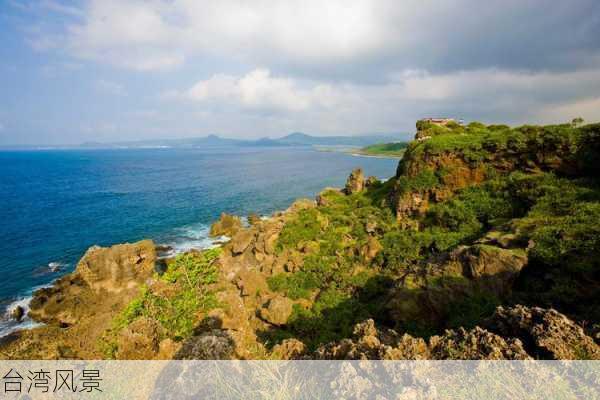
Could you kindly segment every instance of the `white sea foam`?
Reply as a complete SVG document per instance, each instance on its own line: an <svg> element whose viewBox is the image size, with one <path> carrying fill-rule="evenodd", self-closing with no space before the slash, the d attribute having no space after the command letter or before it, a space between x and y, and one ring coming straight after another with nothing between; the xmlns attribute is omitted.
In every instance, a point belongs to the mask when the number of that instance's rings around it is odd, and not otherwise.
<svg viewBox="0 0 600 400"><path fill-rule="evenodd" d="M21 297L14 301L6 307L4 314L0 318L0 338L19 330L28 329L43 325L42 324L34 321L27 315L30 309L30 304L33 292L47 285L35 287L31 291L31 295ZM24 315L20 322L18 322L12 318L12 314L17 307L23 307Z"/></svg>
<svg viewBox="0 0 600 400"><path fill-rule="evenodd" d="M209 235L210 226L202 223L197 223L181 227L174 230L173 238L166 241L166 245L170 246L173 249L165 255L167 256L171 256L193 250L203 250L213 248L219 246L219 244L227 241L231 239L226 236L222 236L215 238L211 238Z"/></svg>
<svg viewBox="0 0 600 400"><path fill-rule="evenodd" d="M171 257L192 250L203 250L216 247L225 242L230 240L228 236L223 236L212 238L209 235L210 226L202 223L188 225L175 229L171 238L167 240L165 244L173 249L165 253L163 257ZM31 320L27 315L29 311L29 306L33 293L40 288L51 286L52 284L34 287L28 295L19 298L7 306L5 310L4 315L0 316L0 338L18 330L30 329L43 324ZM62 271L69 264L58 262L51 262L45 267L53 272ZM23 307L25 314L21 322L15 321L12 317L12 312L19 306Z"/></svg>

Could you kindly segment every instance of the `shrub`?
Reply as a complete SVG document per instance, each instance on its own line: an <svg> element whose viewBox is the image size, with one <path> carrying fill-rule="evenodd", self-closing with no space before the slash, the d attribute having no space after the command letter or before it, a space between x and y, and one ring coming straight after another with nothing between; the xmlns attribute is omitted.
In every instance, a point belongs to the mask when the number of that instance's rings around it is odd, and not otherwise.
<svg viewBox="0 0 600 400"><path fill-rule="evenodd" d="M269 277L267 281L270 290L284 293L288 297L292 299L309 298L311 291L319 287L319 282L315 274L301 271L291 274L282 273Z"/></svg>
<svg viewBox="0 0 600 400"><path fill-rule="evenodd" d="M294 219L286 223L278 239L277 246L277 250L280 251L285 248L294 249L302 242L315 240L321 231L321 223L318 218L319 212L315 209L308 209L306 210L301 210Z"/></svg>
<svg viewBox="0 0 600 400"><path fill-rule="evenodd" d="M138 296L114 319L112 329L105 341L112 342L110 336L116 334L140 316L148 317L156 320L164 327L168 337L178 340L184 339L190 336L197 321L197 314L217 307L218 303L214 294L207 286L217 282L218 271L213 261L220 255L220 249L213 249L198 253L179 254L160 279L175 286L177 290L173 297L161 297L154 294L145 286L141 288Z"/></svg>

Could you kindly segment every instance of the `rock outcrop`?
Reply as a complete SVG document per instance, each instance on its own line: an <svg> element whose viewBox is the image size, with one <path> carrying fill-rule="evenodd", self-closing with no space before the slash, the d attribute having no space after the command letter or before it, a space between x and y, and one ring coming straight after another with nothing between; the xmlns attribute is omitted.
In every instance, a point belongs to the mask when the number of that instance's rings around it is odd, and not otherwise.
<svg viewBox="0 0 600 400"><path fill-rule="evenodd" d="M376 328L373 320L368 320L355 326L353 337L322 346L311 356L317 359L347 359L363 360L372 359L399 360L450 359L521 360L530 359L518 339L506 339L478 327L468 331L462 328L456 331L448 330L444 335L431 337L428 342L421 338L416 338L406 334L400 335L392 330L381 330Z"/></svg>
<svg viewBox="0 0 600 400"><path fill-rule="evenodd" d="M425 321L428 325L440 327L448 317L448 307L478 293L486 293L499 299L506 298L510 295L514 283L521 271L527 264L527 257L523 252L486 245L474 245L472 246L461 246L449 253L440 255L437 260L433 260L408 268L398 281L396 287L390 294L388 305L390 314L394 320L403 323L414 321Z"/></svg>
<svg viewBox="0 0 600 400"><path fill-rule="evenodd" d="M600 348L591 337L587 336L582 328L562 314L553 309L545 309L537 307L526 307L521 305L511 308L498 307L495 313L486 324L489 329L503 336L519 338L524 344L530 354L543 359L559 359L563 360L576 359L585 359L600 360Z"/></svg>
<svg viewBox="0 0 600 400"><path fill-rule="evenodd" d="M260 317L267 322L278 326L285 325L293 310L293 301L286 297L278 295L269 300L260 310Z"/></svg>
<svg viewBox="0 0 600 400"><path fill-rule="evenodd" d="M479 327L476 327L468 331L463 328L456 330L448 330L443 336L435 336L430 339L429 343L432 359L449 360L524 360L532 359L525 351L521 342L519 339L506 339L485 330Z"/></svg>
<svg viewBox="0 0 600 400"><path fill-rule="evenodd" d="M209 233L211 237L227 236L232 237L243 227L241 219L237 216L231 215L226 213L222 213L218 221L217 221L211 225Z"/></svg>
<svg viewBox="0 0 600 400"><path fill-rule="evenodd" d="M52 287L40 289L35 293L30 305L29 315L33 320L48 324L31 330L22 331L16 334L16 340L9 341L0 351L8 358L26 359L78 358L89 359L102 358L102 353L98 346L98 340L109 327L114 316L128 304L138 293L140 288L155 272L156 253L154 244L150 239L131 244L125 244L104 248L94 246L88 250L78 264L75 271L57 280ZM148 345L140 343L147 341L149 328L133 326L130 330L131 346L126 350L128 355L142 355L138 349Z"/></svg>
<svg viewBox="0 0 600 400"><path fill-rule="evenodd" d="M19 305L14 308L10 314L11 318L18 322L21 322L25 315L25 309L21 306Z"/></svg>
<svg viewBox="0 0 600 400"><path fill-rule="evenodd" d="M78 264L75 273L93 290L97 292L104 290L108 292L118 292L138 286L146 281L154 272L156 257L155 244L150 240L146 240L131 244L121 244L106 248L95 246L89 248Z"/></svg>
<svg viewBox="0 0 600 400"><path fill-rule="evenodd" d="M350 195L351 194L359 193L365 189L365 178L363 172L361 168L356 168L358 169L354 169L348 178L345 185L345 193Z"/></svg>

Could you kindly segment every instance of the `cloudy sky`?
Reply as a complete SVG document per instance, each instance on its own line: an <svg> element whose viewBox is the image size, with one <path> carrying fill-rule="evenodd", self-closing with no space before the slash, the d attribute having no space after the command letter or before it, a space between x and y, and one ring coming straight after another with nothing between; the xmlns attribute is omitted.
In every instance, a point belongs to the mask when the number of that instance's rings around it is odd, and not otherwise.
<svg viewBox="0 0 600 400"><path fill-rule="evenodd" d="M213 135L244 138L277 137L296 130L314 134L413 133L415 120L424 116L450 116L493 123L555 123L581 116L588 121L600 121L600 2L596 0L496 0L492 1L362 0L239 1L163 0L1 0L0 11L0 144L51 144Z"/></svg>

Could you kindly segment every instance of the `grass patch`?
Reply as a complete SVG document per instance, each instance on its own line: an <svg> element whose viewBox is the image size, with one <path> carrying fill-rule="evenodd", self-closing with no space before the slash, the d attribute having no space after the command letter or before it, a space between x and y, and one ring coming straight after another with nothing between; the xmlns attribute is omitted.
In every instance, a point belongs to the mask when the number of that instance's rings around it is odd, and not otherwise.
<svg viewBox="0 0 600 400"><path fill-rule="evenodd" d="M393 143L376 144L364 147L359 150L360 154L368 155L381 156L398 157L402 157L405 151L408 146L408 142L397 142Z"/></svg>

